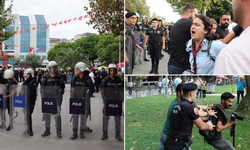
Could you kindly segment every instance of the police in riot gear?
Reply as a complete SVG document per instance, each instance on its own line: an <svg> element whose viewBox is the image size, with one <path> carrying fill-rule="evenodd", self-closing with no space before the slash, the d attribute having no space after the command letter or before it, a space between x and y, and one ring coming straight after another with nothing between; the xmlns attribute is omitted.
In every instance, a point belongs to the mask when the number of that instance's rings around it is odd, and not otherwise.
<svg viewBox="0 0 250 150"><path fill-rule="evenodd" d="M29 94L27 100L28 98L27 105L27 117L28 127L27 134L30 134L28 135L33 136L32 123L32 114L35 106L37 94L37 87L38 83L36 81L34 77L34 71L31 69L26 69L24 72L24 76L26 79L23 84L27 86L29 90Z"/></svg>
<svg viewBox="0 0 250 150"><path fill-rule="evenodd" d="M56 97L57 99L57 104L59 108L58 114L55 115L55 119L57 132L57 136L58 138L62 138L61 129L61 118L60 114L62 101L62 96L64 93L65 84L63 79L61 75L58 73L57 68L58 64L54 61L50 61L48 65L49 71L49 73L46 73L41 83L43 94L44 96L49 97ZM44 114L45 126L46 129L45 132L40 136L44 137L50 135L50 131L51 115L49 114ZM46 87L46 86L51 87L56 87L53 89L57 91L51 91L51 89Z"/></svg>
<svg viewBox="0 0 250 150"><path fill-rule="evenodd" d="M93 130L86 126L87 117L91 115L90 110L90 96L92 95L93 91L93 83L89 75L88 76L89 72L85 63L81 62L78 62L75 67L76 76L73 77L71 82L71 86L73 97L74 98L85 99L85 114L80 115L81 120L80 123L80 138L83 139L85 138L84 132L93 132L91 131ZM74 114L72 115L73 121L73 133L71 137L72 140L76 139L78 136L78 130L79 114Z"/></svg>
<svg viewBox="0 0 250 150"><path fill-rule="evenodd" d="M10 91L11 89L10 90L11 85L18 85L18 83L15 79L14 76L14 72L12 70L8 69L5 71L4 72L4 79L6 79L5 81L6 91L7 89L6 94L6 96L4 96L4 99L6 99L6 107L8 110L8 112L10 120L12 120L13 117L10 115L13 113L10 113L10 97L14 96L15 94L15 90L12 90L12 92ZM9 127L11 126L9 125L6 130L8 131L12 128ZM2 127L5 127L5 124L2 124ZM3 112L5 113L5 109Z"/></svg>
<svg viewBox="0 0 250 150"><path fill-rule="evenodd" d="M133 30L134 32L141 31L142 30L142 26L141 26L136 22L139 20L140 16L137 12L135 13L137 18L135 25L133 26Z"/></svg>
<svg viewBox="0 0 250 150"><path fill-rule="evenodd" d="M158 27L162 30L163 34L164 37L165 37L165 30L164 29L163 25L162 18L159 18L158 21ZM159 56L160 54L160 59L164 57L164 54L163 56L162 51L161 50ZM162 47L163 43L164 42L164 46L165 44L165 38L164 39L161 44ZM164 48L163 50L165 50Z"/></svg>
<svg viewBox="0 0 250 150"><path fill-rule="evenodd" d="M144 39L144 43L145 42L147 31L148 33L149 28L148 23L147 25L148 19L148 17L147 16L143 16L142 19L142 26L141 35L141 39ZM144 57L143 56L144 60L145 61L149 61L146 57L146 52L145 47L143 52L144 54L143 53Z"/></svg>
<svg viewBox="0 0 250 150"><path fill-rule="evenodd" d="M104 101L104 105L105 105L105 100L110 97L108 97L107 92L111 92L105 90L112 90L113 94L114 92L114 91L120 88L123 88L123 83L121 79L117 76L118 69L116 65L117 64L109 64L108 67L108 72L109 76L106 77L102 82L102 96ZM106 116L104 112L105 112L105 108L104 106L103 112L103 135L101 138L102 140L106 140L108 137L108 124L109 116ZM121 136L120 137L121 129L121 116L114 116L115 121L116 139L120 141L122 141L123 140ZM119 95L121 100L123 100L123 95Z"/></svg>

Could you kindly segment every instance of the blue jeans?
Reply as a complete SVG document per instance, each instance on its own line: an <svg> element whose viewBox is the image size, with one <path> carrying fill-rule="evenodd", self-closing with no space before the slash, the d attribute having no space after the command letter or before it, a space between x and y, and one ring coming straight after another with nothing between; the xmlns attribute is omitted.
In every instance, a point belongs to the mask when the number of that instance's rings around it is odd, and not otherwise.
<svg viewBox="0 0 250 150"><path fill-rule="evenodd" d="M132 95L132 87L129 87L129 95Z"/></svg>
<svg viewBox="0 0 250 150"><path fill-rule="evenodd" d="M201 97L202 90L201 89L197 89L197 94L196 99L200 93L200 99Z"/></svg>
<svg viewBox="0 0 250 150"><path fill-rule="evenodd" d="M161 93L161 87L159 87L159 89L158 93L162 94Z"/></svg>
<svg viewBox="0 0 250 150"><path fill-rule="evenodd" d="M184 70L183 68L172 66L174 65L169 65L168 63L168 73L171 74L182 74Z"/></svg>
<svg viewBox="0 0 250 150"><path fill-rule="evenodd" d="M164 131L161 131L160 138L160 142L159 149L157 150L164 150L164 145L163 145L165 141L166 141L168 136L167 135L162 132ZM189 146L189 150L193 150L190 148Z"/></svg>

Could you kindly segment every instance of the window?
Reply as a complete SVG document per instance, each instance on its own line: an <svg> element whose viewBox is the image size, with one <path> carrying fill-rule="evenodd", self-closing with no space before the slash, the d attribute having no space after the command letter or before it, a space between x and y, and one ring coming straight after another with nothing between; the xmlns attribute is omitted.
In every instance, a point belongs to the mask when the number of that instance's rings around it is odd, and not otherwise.
<svg viewBox="0 0 250 150"><path fill-rule="evenodd" d="M46 31L47 33L46 28L46 26L47 24L43 15L35 15L35 18L37 23L37 27L39 27L39 29L37 31L37 48L38 48L40 49L36 52L42 53L46 53L46 37L47 39ZM41 28L42 27L44 28Z"/></svg>
<svg viewBox="0 0 250 150"><path fill-rule="evenodd" d="M28 31L26 31L20 34L20 52L23 53L29 53L30 45L30 30ZM19 30L30 29L30 24L29 17L27 16L20 16L21 28L21 29Z"/></svg>
<svg viewBox="0 0 250 150"><path fill-rule="evenodd" d="M42 56L43 60L46 60L46 55L44 55Z"/></svg>
<svg viewBox="0 0 250 150"><path fill-rule="evenodd" d="M22 60L24 60L24 55L21 55L20 58Z"/></svg>

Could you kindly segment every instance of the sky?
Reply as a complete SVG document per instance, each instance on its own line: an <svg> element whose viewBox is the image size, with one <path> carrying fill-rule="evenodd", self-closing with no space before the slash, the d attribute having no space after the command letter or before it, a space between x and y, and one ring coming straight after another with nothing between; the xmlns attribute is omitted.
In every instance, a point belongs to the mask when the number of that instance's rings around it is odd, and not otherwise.
<svg viewBox="0 0 250 150"><path fill-rule="evenodd" d="M21 15L30 16L34 14L44 15L48 25L49 23L50 25L49 28L50 38L67 38L65 39L73 38L74 35L83 33L88 32L97 33L97 30L94 30L92 25L89 25L86 23L87 19L83 18L82 20L72 21L71 22L66 24L64 22L62 25L52 26L51 24L54 23L75 18L76 17L87 15L87 11L84 11L84 6L88 6L90 1L86 0L76 0L72 1L66 0L14 0L13 2L12 13ZM10 0L6 1L6 6L10 5Z"/></svg>
<svg viewBox="0 0 250 150"><path fill-rule="evenodd" d="M178 13L174 12L173 11L173 10L170 5L166 0L157 0L157 2L154 0L147 0L148 6L150 6L150 15L152 16L155 11L156 15L159 15L165 18L167 22L177 22L181 17Z"/></svg>

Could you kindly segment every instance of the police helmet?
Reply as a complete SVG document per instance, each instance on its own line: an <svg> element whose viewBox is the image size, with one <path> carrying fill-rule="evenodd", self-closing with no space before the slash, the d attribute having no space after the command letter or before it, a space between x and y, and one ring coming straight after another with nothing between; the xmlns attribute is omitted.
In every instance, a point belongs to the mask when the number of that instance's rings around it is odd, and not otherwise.
<svg viewBox="0 0 250 150"><path fill-rule="evenodd" d="M24 76L23 74L24 78L29 72L31 75L33 79L34 77L34 71L33 70L29 68L30 69L26 69L24 72Z"/></svg>
<svg viewBox="0 0 250 150"><path fill-rule="evenodd" d="M117 75L118 68L116 64L112 63L108 65L108 74L111 74L109 73L111 68L115 68L117 70L116 73Z"/></svg>
<svg viewBox="0 0 250 150"><path fill-rule="evenodd" d="M136 11L136 17L139 18L140 18L139 12L138 14Z"/></svg>
<svg viewBox="0 0 250 150"><path fill-rule="evenodd" d="M78 62L75 66L75 69L80 69L81 72L83 72L87 70L86 64L82 62Z"/></svg>
<svg viewBox="0 0 250 150"><path fill-rule="evenodd" d="M159 18L158 21L162 21L162 18Z"/></svg>
<svg viewBox="0 0 250 150"><path fill-rule="evenodd" d="M50 61L48 65L49 70L49 72L51 67L56 67L56 71L57 69L58 64L54 61ZM56 72L51 72L54 73Z"/></svg>
<svg viewBox="0 0 250 150"><path fill-rule="evenodd" d="M14 78L14 72L12 70L8 69L4 71L4 78L7 79Z"/></svg>
<svg viewBox="0 0 250 150"><path fill-rule="evenodd" d="M145 14L143 17L142 15L142 23L145 18L148 22L148 18Z"/></svg>

